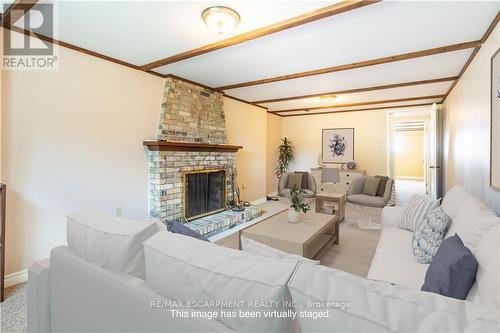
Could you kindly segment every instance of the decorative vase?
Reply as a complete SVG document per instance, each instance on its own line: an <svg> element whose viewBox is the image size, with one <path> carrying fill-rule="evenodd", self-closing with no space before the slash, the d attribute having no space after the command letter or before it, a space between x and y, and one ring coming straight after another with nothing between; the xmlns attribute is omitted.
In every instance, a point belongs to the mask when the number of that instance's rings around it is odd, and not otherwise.
<svg viewBox="0 0 500 333"><path fill-rule="evenodd" d="M353 161L349 162L347 164L348 169L355 169L356 165L357 164Z"/></svg>
<svg viewBox="0 0 500 333"><path fill-rule="evenodd" d="M298 211L292 208L291 207L288 211L288 222L291 223L299 223L300 221L300 211Z"/></svg>

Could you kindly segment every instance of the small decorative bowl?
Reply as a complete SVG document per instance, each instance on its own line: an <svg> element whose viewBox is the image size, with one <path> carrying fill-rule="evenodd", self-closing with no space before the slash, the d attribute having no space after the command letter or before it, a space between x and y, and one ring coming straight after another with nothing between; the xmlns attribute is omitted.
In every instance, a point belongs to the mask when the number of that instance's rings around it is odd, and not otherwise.
<svg viewBox="0 0 500 333"><path fill-rule="evenodd" d="M353 161L349 162L347 164L348 169L355 169L356 165L357 164Z"/></svg>

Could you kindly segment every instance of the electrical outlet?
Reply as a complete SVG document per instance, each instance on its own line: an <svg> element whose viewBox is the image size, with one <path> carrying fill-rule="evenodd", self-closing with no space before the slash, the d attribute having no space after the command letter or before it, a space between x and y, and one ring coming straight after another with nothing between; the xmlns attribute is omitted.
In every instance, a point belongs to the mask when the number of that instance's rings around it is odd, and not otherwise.
<svg viewBox="0 0 500 333"><path fill-rule="evenodd" d="M116 208L115 209L115 216L117 217L121 217L123 212L123 210L121 206L120 206Z"/></svg>

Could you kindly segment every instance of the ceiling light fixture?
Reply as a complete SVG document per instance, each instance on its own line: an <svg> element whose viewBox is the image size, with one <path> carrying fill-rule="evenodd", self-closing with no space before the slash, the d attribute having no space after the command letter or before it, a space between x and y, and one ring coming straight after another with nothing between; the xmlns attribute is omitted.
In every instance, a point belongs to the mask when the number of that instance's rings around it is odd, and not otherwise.
<svg viewBox="0 0 500 333"><path fill-rule="evenodd" d="M202 19L212 32L216 33L220 35L224 35L230 33L238 25L240 21L240 17L238 13L234 10L230 8L222 6L214 6L206 9L202 12Z"/></svg>
<svg viewBox="0 0 500 333"><path fill-rule="evenodd" d="M333 104L337 100L337 96L335 95L324 95L320 97L321 101L325 104Z"/></svg>

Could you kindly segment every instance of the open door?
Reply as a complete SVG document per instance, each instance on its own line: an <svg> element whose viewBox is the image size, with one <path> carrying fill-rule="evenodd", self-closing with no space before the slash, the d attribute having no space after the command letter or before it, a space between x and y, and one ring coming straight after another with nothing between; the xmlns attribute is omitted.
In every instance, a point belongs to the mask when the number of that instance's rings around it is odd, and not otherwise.
<svg viewBox="0 0 500 333"><path fill-rule="evenodd" d="M442 186L441 179L442 170L441 166L442 158L442 132L443 128L442 123L442 114L436 104L433 104L431 110L430 123L429 121L428 149L426 177L426 189L428 194L435 199L440 198L442 193Z"/></svg>

